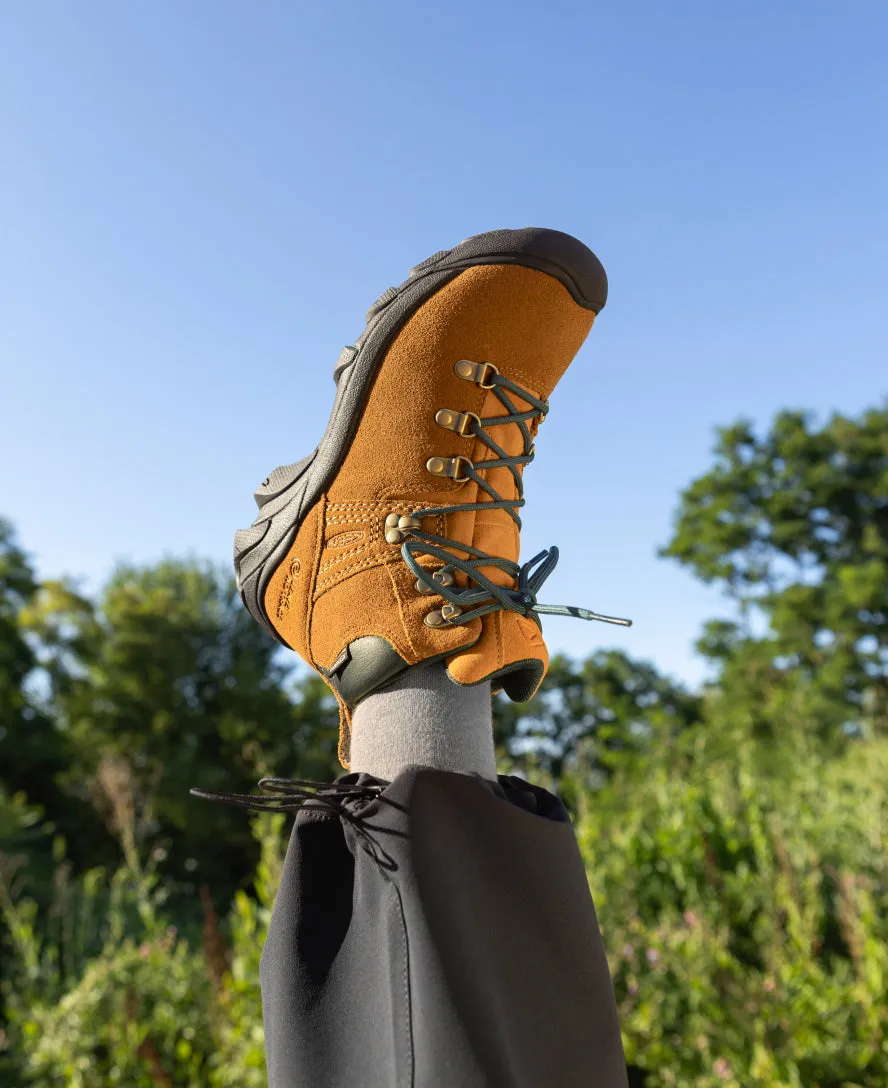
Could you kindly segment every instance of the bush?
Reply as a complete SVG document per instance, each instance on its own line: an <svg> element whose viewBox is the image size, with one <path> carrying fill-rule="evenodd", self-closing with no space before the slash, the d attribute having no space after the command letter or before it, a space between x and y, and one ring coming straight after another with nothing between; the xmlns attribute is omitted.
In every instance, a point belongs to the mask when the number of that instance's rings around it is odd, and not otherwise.
<svg viewBox="0 0 888 1088"><path fill-rule="evenodd" d="M885 860L888 765L888 742L880 740L852 746L843 758L824 763L812 748L796 747L781 776L756 773L757 752L751 743L694 730L662 750L641 775L623 775L598 793L579 792L580 815L575 824L608 954L628 1062L646 1088L730 1086L780 1088L883 1088L888 1082L888 888Z"/></svg>
<svg viewBox="0 0 888 1088"><path fill-rule="evenodd" d="M52 925L42 937L34 924L38 906L31 898L14 901L5 882L0 882L0 905L7 920L17 963L16 976L4 984L8 1033L2 1047L13 1060L7 1064L33 1085L74 1088L206 1086L212 1088L267 1088L258 970L259 958L280 874L282 814L257 813L249 818L263 851L255 882L256 900L238 891L224 927L218 922L207 887L201 887L205 925L198 941L190 942L163 918L164 892L150 866L143 867L132 847L132 835L124 835L126 861L108 882L104 869L93 869L76 882L70 881L61 856Z"/></svg>
<svg viewBox="0 0 888 1088"><path fill-rule="evenodd" d="M888 1081L888 898L884 847L888 741L867 741L831 763L799 747L781 775L757 772L758 753L751 742L694 729L676 739L663 739L647 762L627 764L600 790L583 781L582 763L558 782L532 777L569 800L609 959L632 1084L653 1088L883 1088ZM150 865L143 867L130 835L122 834L125 862L111 878L100 868L70 882L60 853L52 927L38 935L34 900L11 897L7 883L0 883L0 899L15 951L15 977L4 985L9 1024L5 1050L22 1071L14 1082L73 1088L205 1086L209 1088L263 1088L267 1085L258 964L283 860L283 813L249 815L262 858L255 880L256 900L239 891L221 924L203 887L204 931L191 937L178 933L163 916L165 896Z"/></svg>

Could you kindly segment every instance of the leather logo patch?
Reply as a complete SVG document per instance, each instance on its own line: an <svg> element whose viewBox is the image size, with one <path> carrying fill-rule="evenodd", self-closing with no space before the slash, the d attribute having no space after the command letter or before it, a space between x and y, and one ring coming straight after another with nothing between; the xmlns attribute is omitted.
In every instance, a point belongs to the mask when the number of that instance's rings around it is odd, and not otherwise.
<svg viewBox="0 0 888 1088"><path fill-rule="evenodd" d="M365 534L365 530L355 530L341 533L329 539L326 543L327 548L341 548L353 543L356 543L364 538Z"/></svg>

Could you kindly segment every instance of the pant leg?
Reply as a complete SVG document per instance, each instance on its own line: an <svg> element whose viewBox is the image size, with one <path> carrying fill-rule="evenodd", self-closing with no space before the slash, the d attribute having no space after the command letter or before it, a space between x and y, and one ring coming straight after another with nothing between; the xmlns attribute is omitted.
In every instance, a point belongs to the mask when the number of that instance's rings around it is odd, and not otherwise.
<svg viewBox="0 0 888 1088"><path fill-rule="evenodd" d="M260 972L270 1088L627 1088L627 1074L611 978L579 848L565 808L550 792L512 776L499 776L497 785L474 777L415 766L406 767L390 784L365 774L348 774L337 782L387 785L378 798L343 801L354 822L335 811L305 808L297 814L263 951Z"/></svg>

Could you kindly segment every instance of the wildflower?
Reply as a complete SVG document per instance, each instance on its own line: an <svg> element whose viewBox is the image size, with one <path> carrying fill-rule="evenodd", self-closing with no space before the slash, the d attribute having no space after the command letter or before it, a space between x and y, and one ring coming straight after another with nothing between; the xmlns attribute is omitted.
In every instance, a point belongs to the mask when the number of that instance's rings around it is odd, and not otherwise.
<svg viewBox="0 0 888 1088"><path fill-rule="evenodd" d="M151 948L150 943L146 942L140 946L139 952L141 957L146 957L150 954Z"/></svg>
<svg viewBox="0 0 888 1088"><path fill-rule="evenodd" d="M627 987L628 993L633 996L637 994L639 987L635 981L630 981Z"/></svg>
<svg viewBox="0 0 888 1088"><path fill-rule="evenodd" d="M622 954L625 959L631 959L634 953L634 949L633 945L627 943L623 945Z"/></svg>
<svg viewBox="0 0 888 1088"><path fill-rule="evenodd" d="M646 957L649 964L654 965L658 962L660 957L658 951L654 949L650 948L646 950Z"/></svg>
<svg viewBox="0 0 888 1088"><path fill-rule="evenodd" d="M713 1069L716 1074L724 1079L726 1079L731 1076L731 1069L729 1064L725 1058L718 1058L713 1065Z"/></svg>
<svg viewBox="0 0 888 1088"><path fill-rule="evenodd" d="M766 992L772 992L775 988L775 984L774 980L769 977L764 981L763 987Z"/></svg>
<svg viewBox="0 0 888 1088"><path fill-rule="evenodd" d="M696 924L698 919L695 913L690 910L686 910L683 916L685 921L687 925L692 926Z"/></svg>

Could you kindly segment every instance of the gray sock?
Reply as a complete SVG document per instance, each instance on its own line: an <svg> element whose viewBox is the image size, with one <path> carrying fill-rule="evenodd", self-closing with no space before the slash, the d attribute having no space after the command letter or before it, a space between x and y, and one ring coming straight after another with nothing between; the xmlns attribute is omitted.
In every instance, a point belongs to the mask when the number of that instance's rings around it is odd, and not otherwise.
<svg viewBox="0 0 888 1088"><path fill-rule="evenodd" d="M470 687L457 685L447 675L443 660L411 667L390 685L362 700L352 713L350 772L364 772L391 782L403 766L414 764L467 774L477 773L487 780L496 781L497 774L492 732L492 698L490 681Z"/></svg>

